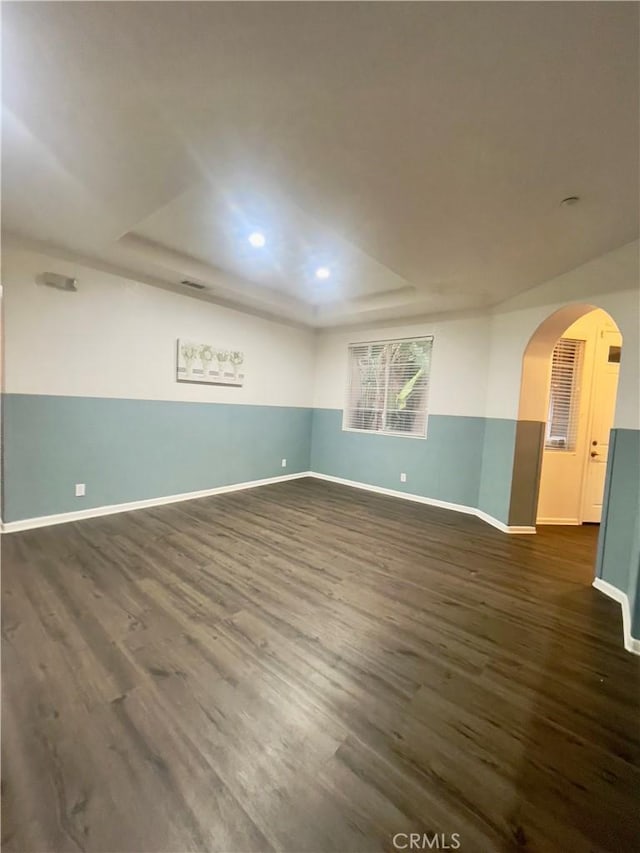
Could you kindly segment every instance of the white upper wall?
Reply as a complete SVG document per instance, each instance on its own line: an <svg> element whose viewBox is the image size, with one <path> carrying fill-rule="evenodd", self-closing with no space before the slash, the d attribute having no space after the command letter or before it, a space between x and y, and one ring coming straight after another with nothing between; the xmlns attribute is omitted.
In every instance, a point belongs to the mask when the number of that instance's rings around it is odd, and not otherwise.
<svg viewBox="0 0 640 853"><path fill-rule="evenodd" d="M503 303L494 310L491 325L491 346L486 413L488 417L517 418L518 412L523 353L531 337L542 322L557 310L571 303L587 304L608 311L623 335L623 347L615 423L616 428L640 428L640 272L638 240L637 240Z"/></svg>
<svg viewBox="0 0 640 853"><path fill-rule="evenodd" d="M483 416L485 407L490 320L488 316L471 317L406 324L383 325L347 331L341 330L326 331L317 336L314 407L343 409L346 391L348 345L355 342L434 335L429 397L429 414L444 414L464 416Z"/></svg>
<svg viewBox="0 0 640 853"><path fill-rule="evenodd" d="M270 321L11 245L3 247L5 390L12 393L96 396L340 408L344 407L348 343L433 334L434 342L429 409L432 414L518 418L523 352L538 326L556 310L573 302L604 308L618 324L624 339L615 427L640 428L640 304L638 243L633 242L500 305L490 314L415 322L379 324L353 330L336 329L317 333ZM242 389L175 382L176 338L194 338L246 352L247 382ZM36 285L35 276L47 270L77 277L80 291L71 294Z"/></svg>
<svg viewBox="0 0 640 853"><path fill-rule="evenodd" d="M541 323L558 309L570 303L584 303L607 310L623 334L623 350L615 427L640 428L640 296L639 245L635 241L503 303L491 313L474 317L409 323L381 324L353 330L329 330L318 335L314 403L317 407L342 408L346 391L347 346L353 342L433 334L434 342L429 413L516 419L518 415L523 354L531 337Z"/></svg>
<svg viewBox="0 0 640 853"><path fill-rule="evenodd" d="M82 266L9 245L3 246L2 269L4 321L5 391L9 393L43 394L295 406L311 406L315 335L311 331L284 325ZM176 342L178 338L194 339L245 352L246 381L243 388L178 383L176 379ZM78 292L64 292L35 284L35 276L47 271L78 278Z"/></svg>

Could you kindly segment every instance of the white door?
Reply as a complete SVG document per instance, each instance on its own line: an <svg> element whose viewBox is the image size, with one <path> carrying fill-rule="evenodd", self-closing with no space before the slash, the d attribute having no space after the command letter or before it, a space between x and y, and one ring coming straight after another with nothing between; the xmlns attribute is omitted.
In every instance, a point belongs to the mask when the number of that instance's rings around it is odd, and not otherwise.
<svg viewBox="0 0 640 853"><path fill-rule="evenodd" d="M583 522L600 522L601 518L610 431L613 425L618 381L621 337L617 331L603 331L596 350L590 421L588 432L586 469L584 481L582 516Z"/></svg>

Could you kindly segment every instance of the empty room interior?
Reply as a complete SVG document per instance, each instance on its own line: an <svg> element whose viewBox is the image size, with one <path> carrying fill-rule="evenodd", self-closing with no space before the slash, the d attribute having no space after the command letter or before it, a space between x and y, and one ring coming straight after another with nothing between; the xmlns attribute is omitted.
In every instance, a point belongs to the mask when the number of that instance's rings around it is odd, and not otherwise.
<svg viewBox="0 0 640 853"><path fill-rule="evenodd" d="M613 852L640 850L640 486L639 9L634 2L2 2L1 486L2 628L2 851L17 853L366 853L420 850Z"/></svg>

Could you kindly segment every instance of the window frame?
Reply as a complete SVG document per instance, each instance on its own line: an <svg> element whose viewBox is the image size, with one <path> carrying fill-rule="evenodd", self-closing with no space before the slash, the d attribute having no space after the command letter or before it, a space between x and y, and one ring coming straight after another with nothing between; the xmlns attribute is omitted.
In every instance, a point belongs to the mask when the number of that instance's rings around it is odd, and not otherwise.
<svg viewBox="0 0 640 853"><path fill-rule="evenodd" d="M346 401L343 407L342 426L342 431L368 435L377 435L398 438L407 438L421 440L426 440L428 436L429 414L429 393L431 384L432 361L434 341L434 335L419 335L407 337L356 341L349 342L347 346L347 372ZM351 392L351 348L366 346L397 344L428 341L430 345L429 360L429 369L427 379L427 390L425 402L425 414L424 433L390 431L385 429L374 430L347 426L348 414L353 411L348 405ZM382 410L383 424L386 420L389 371L390 366L387 361L385 372L384 405Z"/></svg>

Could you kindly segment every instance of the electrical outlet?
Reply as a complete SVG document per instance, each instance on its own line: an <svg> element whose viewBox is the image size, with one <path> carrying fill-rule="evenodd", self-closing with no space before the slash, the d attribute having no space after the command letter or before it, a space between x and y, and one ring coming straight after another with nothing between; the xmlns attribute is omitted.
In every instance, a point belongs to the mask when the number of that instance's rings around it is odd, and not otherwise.
<svg viewBox="0 0 640 853"><path fill-rule="evenodd" d="M86 487L84 483L76 483L75 486L75 496L78 497L85 496L86 492Z"/></svg>
<svg viewBox="0 0 640 853"><path fill-rule="evenodd" d="M283 458L281 461L281 466L282 468L286 468L287 464L287 462L286 458Z"/></svg>
<svg viewBox="0 0 640 853"><path fill-rule="evenodd" d="M404 483L407 481L407 477L406 473L401 473L400 476L400 480L403 484Z"/></svg>

